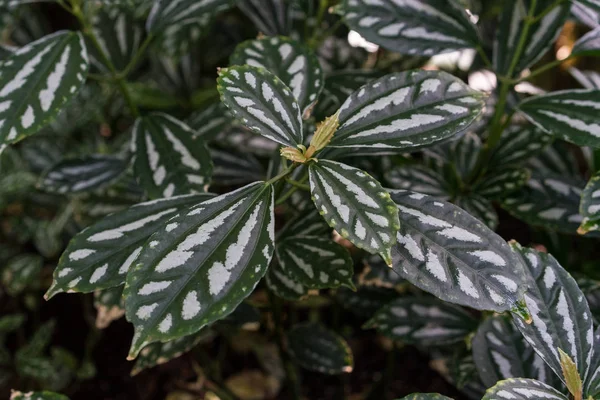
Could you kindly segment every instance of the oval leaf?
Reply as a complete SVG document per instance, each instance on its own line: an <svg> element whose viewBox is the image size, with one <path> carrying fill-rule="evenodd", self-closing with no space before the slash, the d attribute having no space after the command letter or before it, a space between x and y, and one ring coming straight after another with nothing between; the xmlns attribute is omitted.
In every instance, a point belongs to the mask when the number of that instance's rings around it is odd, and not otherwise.
<svg viewBox="0 0 600 400"><path fill-rule="evenodd" d="M206 191L212 174L212 164L209 152L202 140L194 137L194 132L186 125L177 119L161 113L154 113L137 120L133 130L132 151L135 155L134 166L134 172L138 181L151 198L158 198Z"/></svg>
<svg viewBox="0 0 600 400"><path fill-rule="evenodd" d="M505 167L513 167L518 165L540 152L552 142L553 138L536 127L530 125L525 127L517 126L512 126L505 130L499 142L493 150L488 164L496 168Z"/></svg>
<svg viewBox="0 0 600 400"><path fill-rule="evenodd" d="M155 1L147 21L146 26L147 31L152 34L156 34L172 26L180 26L197 20L204 21L209 20L217 14L231 7L233 0L159 0Z"/></svg>
<svg viewBox="0 0 600 400"><path fill-rule="evenodd" d="M508 168L488 171L485 177L473 187L473 191L487 198L500 199L517 190L524 185L530 179L530 173L528 169L524 168Z"/></svg>
<svg viewBox="0 0 600 400"><path fill-rule="evenodd" d="M463 132L480 114L484 106L484 95L471 89L457 78L443 72L416 70L390 74L366 84L349 96L340 109L339 127L330 143L330 147L355 148L370 152L389 152L395 149L414 149L434 143Z"/></svg>
<svg viewBox="0 0 600 400"><path fill-rule="evenodd" d="M299 300L308 295L308 289L297 281L289 277L282 269L278 263L275 263L270 266L266 275L265 280L270 291L280 298L291 301Z"/></svg>
<svg viewBox="0 0 600 400"><path fill-rule="evenodd" d="M581 196L580 207L579 209L580 213L584 218L578 230L578 233L584 234L590 231L595 231L600 230L600 172L596 172L590 179L585 187Z"/></svg>
<svg viewBox="0 0 600 400"><path fill-rule="evenodd" d="M456 206L425 195L404 191L397 191L392 194L392 199L397 205L402 223L397 236L397 244L393 249L393 269L403 277L418 287L433 294L443 300L471 307L477 309L503 311L513 308L519 299L523 289L522 267L518 259L504 240L489 229L484 224Z"/></svg>
<svg viewBox="0 0 600 400"><path fill-rule="evenodd" d="M309 175L311 194L314 204L330 226L335 229L344 237L357 246L373 254L381 254L387 264L391 263L390 247L395 243L395 236L399 226L397 210L389 195L381 186L379 182L363 171L341 163L325 160L320 160L309 165Z"/></svg>
<svg viewBox="0 0 600 400"><path fill-rule="evenodd" d="M133 323L136 331L129 356L134 358L145 345L159 340L163 341L192 334L208 324L225 316L234 310L243 299L248 296L265 273L274 249L274 204L272 187L260 181L234 191L208 200L188 209L179 216L170 220L165 229L157 232L148 239L127 278L125 291L127 319Z"/></svg>
<svg viewBox="0 0 600 400"><path fill-rule="evenodd" d="M291 90L276 76L265 69L248 66L236 66L229 68L219 70L218 87L222 100L238 119L242 120L245 125L253 131L283 145L294 147L303 143L302 119L300 107Z"/></svg>
<svg viewBox="0 0 600 400"><path fill-rule="evenodd" d="M450 196L450 188L448 188L446 178L436 171L421 165L407 165L405 166L397 167L385 173L385 178L392 188L413 191L429 195L441 199L447 200Z"/></svg>
<svg viewBox="0 0 600 400"><path fill-rule="evenodd" d="M497 384L486 392L482 400L538 400L542 399L555 400L568 400L568 397L552 387L542 382L531 379L514 379L514 378L498 382Z"/></svg>

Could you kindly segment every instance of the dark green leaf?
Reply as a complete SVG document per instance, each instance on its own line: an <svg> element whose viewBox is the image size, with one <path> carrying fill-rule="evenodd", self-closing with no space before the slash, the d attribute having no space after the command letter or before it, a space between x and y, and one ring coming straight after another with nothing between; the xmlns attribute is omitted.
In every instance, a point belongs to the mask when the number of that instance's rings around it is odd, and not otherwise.
<svg viewBox="0 0 600 400"><path fill-rule="evenodd" d="M96 324L97 329L105 329L114 321L124 316L125 312L122 296L123 289L123 285L118 286L102 290L94 291L94 307L97 309Z"/></svg>
<svg viewBox="0 0 600 400"><path fill-rule="evenodd" d="M524 127L514 125L505 130L502 135L500 140L494 149L490 157L489 164L492 168L513 167L523 163L526 160L536 155L552 142L552 137L541 130L530 125Z"/></svg>
<svg viewBox="0 0 600 400"><path fill-rule="evenodd" d="M555 141L552 145L545 147L539 154L527 161L525 166L532 170L536 175L541 174L556 174L575 178L576 181L581 180L578 161L573 152L571 146L564 142L560 141Z"/></svg>
<svg viewBox="0 0 600 400"><path fill-rule="evenodd" d="M232 123L231 118L224 103L218 102L210 105L199 111L193 113L187 120L188 125L194 130L196 136L201 137L203 140L208 141L213 139L226 130Z"/></svg>
<svg viewBox="0 0 600 400"><path fill-rule="evenodd" d="M584 392L585 396L590 396L597 397L600 393L600 328L597 328L594 334L594 345L593 343L594 352L590 363L590 367L588 375L585 382Z"/></svg>
<svg viewBox="0 0 600 400"><path fill-rule="evenodd" d="M242 11L254 24L260 32L267 36L272 36L281 35L288 36L290 33L290 11L289 2L285 0L239 0L237 5Z"/></svg>
<svg viewBox="0 0 600 400"><path fill-rule="evenodd" d="M600 172L596 172L590 179L584 189L581 198L579 212L584 217L578 230L579 234L584 234L590 231L600 230Z"/></svg>
<svg viewBox="0 0 600 400"><path fill-rule="evenodd" d="M197 20L204 21L210 19L219 13L231 7L233 0L210 0L206 1L190 0L158 0L155 1L146 24L147 31L152 34L156 34L170 27L184 24Z"/></svg>
<svg viewBox="0 0 600 400"><path fill-rule="evenodd" d="M11 296L15 296L27 288L33 286L39 282L41 270L43 266L43 258L37 254L22 254L9 260L3 268L2 273L2 283Z"/></svg>
<svg viewBox="0 0 600 400"><path fill-rule="evenodd" d="M454 204L464 210L477 219L484 222L486 226L492 230L497 228L499 221L498 215L491 201L475 193L471 193L465 196L458 197L454 200Z"/></svg>
<svg viewBox="0 0 600 400"><path fill-rule="evenodd" d="M576 55L580 56L585 55L596 56L600 55L600 28L596 28L586 34L576 41L571 52L572 55Z"/></svg>
<svg viewBox="0 0 600 400"><path fill-rule="evenodd" d="M595 71L587 70L582 71L574 67L570 67L569 71L574 78L586 89L600 89L600 73Z"/></svg>
<svg viewBox="0 0 600 400"><path fill-rule="evenodd" d="M525 168L508 167L500 170L492 170L472 188L474 192L487 198L498 199L504 198L509 194L517 190L527 183L530 177L530 171Z"/></svg>
<svg viewBox="0 0 600 400"><path fill-rule="evenodd" d="M308 289L297 281L291 278L286 274L278 263L273 263L269 268L265 278L268 288L277 296L285 300L294 301L298 300L308 295Z"/></svg>
<svg viewBox="0 0 600 400"><path fill-rule="evenodd" d="M346 71L333 71L326 76L323 91L315 107L314 114L318 120L322 120L329 116L334 114L351 94L362 86L380 76L377 72L366 70L348 70Z"/></svg>
<svg viewBox="0 0 600 400"><path fill-rule="evenodd" d="M210 153L214 162L213 181L213 186L233 186L257 181L265 178L266 173L263 166L252 154L232 149L223 149L211 148Z"/></svg>
<svg viewBox="0 0 600 400"><path fill-rule="evenodd" d="M69 400L68 397L60 394L47 391L37 392L27 392L25 393L13 390L12 389L10 400Z"/></svg>
<svg viewBox="0 0 600 400"><path fill-rule="evenodd" d="M450 196L445 177L431 169L421 165L404 165L406 166L397 167L385 173L385 178L392 188L408 190L433 196L440 199L447 200Z"/></svg>
<svg viewBox="0 0 600 400"><path fill-rule="evenodd" d="M383 306L397 298L398 293L393 290L383 288L364 286L360 286L356 292L346 288L341 288L337 290L336 295L338 302L343 308L365 320L370 318Z"/></svg>
<svg viewBox="0 0 600 400"><path fill-rule="evenodd" d="M415 393L402 398L397 400L453 400L452 398L444 396L439 394L431 393Z"/></svg>
<svg viewBox="0 0 600 400"><path fill-rule="evenodd" d="M496 385L487 391L482 400L504 400L508 399L515 400L537 400L541 399L560 400L568 400L568 397L552 387L542 382L531 379L525 379L513 378L498 382Z"/></svg>
<svg viewBox="0 0 600 400"><path fill-rule="evenodd" d="M16 330L25 322L26 318L25 314L11 314L0 317L0 338L7 334Z"/></svg>

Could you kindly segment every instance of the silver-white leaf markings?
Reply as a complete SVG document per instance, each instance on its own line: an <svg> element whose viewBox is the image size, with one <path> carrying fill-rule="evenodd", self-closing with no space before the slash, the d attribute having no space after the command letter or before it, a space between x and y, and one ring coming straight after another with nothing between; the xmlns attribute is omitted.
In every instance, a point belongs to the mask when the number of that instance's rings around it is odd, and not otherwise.
<svg viewBox="0 0 600 400"><path fill-rule="evenodd" d="M597 328L594 334L594 352L590 363L590 367L588 375L585 381L584 392L586 396L591 396L595 399L600 393L600 328Z"/></svg>
<svg viewBox="0 0 600 400"><path fill-rule="evenodd" d="M294 96L302 109L302 114L309 113L324 86L324 76L318 58L310 49L299 42L288 38L278 37L265 37L267 38L246 41L237 46L230 58L230 65L248 65L269 70L291 89Z"/></svg>
<svg viewBox="0 0 600 400"><path fill-rule="evenodd" d="M445 200L449 199L450 195L450 189L444 176L440 173L422 165L404 165L393 169L385 173L385 178L392 188L408 190L425 194Z"/></svg>
<svg viewBox="0 0 600 400"><path fill-rule="evenodd" d="M577 233L584 234L588 232L600 230L600 172L596 172L590 179L582 192L579 211L583 217L583 221L582 221Z"/></svg>
<svg viewBox="0 0 600 400"><path fill-rule="evenodd" d="M391 264L390 248L395 242L395 236L399 227L398 212L388 193L381 186L379 182L363 171L338 162L326 160L320 160L309 165L309 175L311 194L314 204L330 226L335 229L344 237L357 246L373 254L381 254L387 264Z"/></svg>
<svg viewBox="0 0 600 400"><path fill-rule="evenodd" d="M494 170L490 171L483 180L474 185L473 191L487 198L497 199L498 198L503 198L507 195L517 190L525 184L530 179L530 173L528 169L524 168L507 167L502 169Z"/></svg>
<svg viewBox="0 0 600 400"><path fill-rule="evenodd" d="M291 89L272 73L264 69L250 66L236 66L219 70L218 87L222 100L233 113L235 117L239 119L252 131L284 145L294 147L303 143L302 119L300 107Z"/></svg>
<svg viewBox="0 0 600 400"><path fill-rule="evenodd" d="M414 393L412 394L407 396L400 399L398 400L453 400L452 398L435 393Z"/></svg>
<svg viewBox="0 0 600 400"><path fill-rule="evenodd" d="M354 285L352 281L353 273L353 263L349 253L345 248L327 237L313 236L293 236L278 242L276 249L276 255L281 268L288 277L309 289L332 288L343 285L353 289Z"/></svg>
<svg viewBox="0 0 600 400"><path fill-rule="evenodd" d="M451 304L442 302L434 298L427 298L405 297L396 300L386 305L375 314L372 319L365 324L365 328L376 328L381 334L394 340L399 340L405 343L427 346L443 345L459 342L476 329L477 321L462 308Z"/></svg>
<svg viewBox="0 0 600 400"><path fill-rule="evenodd" d="M146 28L149 33L156 34L172 26L180 26L198 20L206 20L227 9L233 4L233 0L156 0L146 23Z"/></svg>
<svg viewBox="0 0 600 400"><path fill-rule="evenodd" d="M291 301L297 301L308 295L308 289L296 280L295 280L287 275L278 263L273 263L269 268L265 276L266 284L270 291L280 298Z"/></svg>
<svg viewBox="0 0 600 400"><path fill-rule="evenodd" d="M501 381L486 392L482 400L538 400L542 399L547 400L568 400L568 397L552 387L542 382L532 379L513 378Z"/></svg>
<svg viewBox="0 0 600 400"><path fill-rule="evenodd" d="M280 35L289 36L291 25L291 7L288 1L282 0L238 0L237 5L241 10L254 24L261 33L267 36L273 36Z"/></svg>
<svg viewBox="0 0 600 400"><path fill-rule="evenodd" d="M47 300L58 293L67 291L86 292L117 286L124 283L126 275L148 238L182 209L211 198L214 195L204 194L173 197L169 199L161 199L138 204L104 218L95 224L89 227L74 237L61 257L58 265L54 272L54 282L46 294ZM174 227L167 225L165 229Z"/></svg>
<svg viewBox="0 0 600 400"><path fill-rule="evenodd" d="M60 194L79 193L93 191L107 186L119 179L125 172L127 168L126 161L116 156L108 155L92 155L83 157L65 159L59 162L46 171L42 177L39 184L40 188L46 191Z"/></svg>
<svg viewBox="0 0 600 400"><path fill-rule="evenodd" d="M490 157L489 164L495 168L508 167L513 167L521 164L528 159L534 156L548 146L553 140L552 136L547 134L543 131L531 125L523 126L514 125L504 131L499 142L493 150Z"/></svg>
<svg viewBox="0 0 600 400"><path fill-rule="evenodd" d="M135 332L129 358L134 358L146 344L157 341L164 341L194 333L206 325L225 316L234 310L243 299L249 295L266 271L274 250L274 203L272 186L260 181L237 190L200 203L188 209L169 221L165 227L150 237L143 247L127 278L124 294L126 301L126 317L134 324Z"/></svg>
<svg viewBox="0 0 600 400"><path fill-rule="evenodd" d="M433 294L443 300L484 310L506 311L514 307L521 296L523 279L521 264L506 242L481 222L454 205L422 194L405 191L395 191L392 195L392 199L397 205L402 223L396 239L397 243L393 250L393 268L403 277L415 285Z"/></svg>
<svg viewBox="0 0 600 400"><path fill-rule="evenodd" d="M511 378L532 378L551 385L557 384L558 379L553 372L531 347L511 321L504 316L496 315L488 318L480 325L472 341L473 358L480 376L486 387L492 387L499 381Z"/></svg>
<svg viewBox="0 0 600 400"><path fill-rule="evenodd" d="M519 254L526 271L528 288L523 297L532 319L532 323L528 324L518 317L513 318L517 326L525 338L546 363L550 366L559 377L563 376L558 349L561 349L570 356L575 363L582 380L587 376L593 350L593 331L592 316L587 302L584 295L573 278L551 255L527 248L523 248L514 242L513 249Z"/></svg>
<svg viewBox="0 0 600 400"><path fill-rule="evenodd" d="M209 152L201 138L194 138L194 131L182 122L168 115L160 113L154 113L137 120L134 129L134 135L132 141L132 151L135 155L134 166L134 172L138 181L151 198L171 197L175 195L188 194L196 192L204 192L208 186L212 173L212 164Z"/></svg>
<svg viewBox="0 0 600 400"><path fill-rule="evenodd" d="M576 41L571 52L571 54L580 56L585 55L596 56L600 55L600 27L589 32Z"/></svg>
<svg viewBox="0 0 600 400"><path fill-rule="evenodd" d="M496 229L499 223L499 217L491 201L480 195L475 193L470 193L467 195L458 197L454 199L453 203L477 219L485 223L485 225L492 230Z"/></svg>
<svg viewBox="0 0 600 400"><path fill-rule="evenodd" d="M531 97L523 101L518 107L531 122L550 134L581 146L600 147L600 124L597 119L600 108L600 90L592 89L575 89L552 92L548 94Z"/></svg>
<svg viewBox="0 0 600 400"><path fill-rule="evenodd" d="M81 33L61 31L44 37L17 50L9 57L0 62L0 147L7 143L14 143L38 131L55 117L66 103L75 96L83 84L89 67L87 52Z"/></svg>
<svg viewBox="0 0 600 400"><path fill-rule="evenodd" d="M403 1L391 0L343 0L337 9L351 29L357 31L368 40L391 50L404 54L410 54L430 56L441 53L466 48L474 47L478 42L478 35L475 26L470 22L469 17L464 8L456 0L407 0Z"/></svg>
<svg viewBox="0 0 600 400"><path fill-rule="evenodd" d="M366 84L349 96L340 109L339 121L340 125L329 146L345 148L358 148L363 151L376 152L394 152L394 149L414 149L437 142L464 131L480 114L484 106L483 94L472 90L460 80L444 72L416 70L390 74Z"/></svg>

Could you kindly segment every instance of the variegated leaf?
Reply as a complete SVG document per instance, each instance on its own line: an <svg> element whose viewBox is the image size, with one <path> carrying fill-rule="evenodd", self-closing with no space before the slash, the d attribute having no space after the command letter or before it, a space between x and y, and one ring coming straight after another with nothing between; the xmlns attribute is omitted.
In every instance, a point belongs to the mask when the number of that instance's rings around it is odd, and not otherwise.
<svg viewBox="0 0 600 400"><path fill-rule="evenodd" d="M75 96L84 83L88 68L87 52L81 33L61 31L42 38L21 48L0 63L0 147L7 143L13 143L37 132L57 115L66 103Z"/></svg>
<svg viewBox="0 0 600 400"><path fill-rule="evenodd" d="M404 297L391 302L381 309L365 324L364 328L375 328L383 335L394 340L399 340L405 343L426 346L434 346L455 343L463 340L477 328L477 321L463 309L452 304L446 303L434 298L428 298Z"/></svg>
<svg viewBox="0 0 600 400"><path fill-rule="evenodd" d="M580 70L574 67L570 67L569 71L574 78L586 89L600 89L600 73L590 70Z"/></svg>
<svg viewBox="0 0 600 400"><path fill-rule="evenodd" d="M288 36L291 30L290 5L288 1L284 0L238 0L237 5L242 11L254 24L260 32L267 36L275 36L279 35Z"/></svg>
<svg viewBox="0 0 600 400"><path fill-rule="evenodd" d="M226 107L223 103L219 102L211 104L203 109L193 113L187 120L188 125L194 130L196 136L201 137L203 140L208 141L215 139L218 135L227 129L232 123L231 118Z"/></svg>
<svg viewBox="0 0 600 400"><path fill-rule="evenodd" d="M125 314L124 304L122 296L123 290L123 285L118 286L102 290L98 290L94 292L94 306L97 311L95 327L101 329L107 328L112 322L124 316Z"/></svg>
<svg viewBox="0 0 600 400"><path fill-rule="evenodd" d="M585 25L593 29L600 26L600 3L598 3L598 0L573 0L571 8L571 14L579 21Z"/></svg>
<svg viewBox="0 0 600 400"><path fill-rule="evenodd" d="M351 29L357 31L368 40L391 50L404 54L414 54L430 56L440 53L473 47L479 42L477 31L461 3L454 0L399 1L389 0L374 1L368 0L343 0L337 9Z"/></svg>
<svg viewBox="0 0 600 400"><path fill-rule="evenodd" d="M541 174L555 174L562 175L566 177L573 177L577 181L581 181L581 173L579 170L578 160L573 151L573 147L562 141L554 141L551 145L546 147L539 153L535 157L528 160L525 165L533 171L534 175Z"/></svg>
<svg viewBox="0 0 600 400"><path fill-rule="evenodd" d="M600 172L596 172L590 179L582 192L579 211L583 217L583 221L582 221L577 233L584 234L590 231L600 230Z"/></svg>
<svg viewBox="0 0 600 400"><path fill-rule="evenodd" d="M526 160L536 155L552 142L552 137L541 130L533 126L521 126L513 125L504 131L499 142L494 149L490 157L489 164L492 168L513 167L523 163Z"/></svg>
<svg viewBox="0 0 600 400"><path fill-rule="evenodd" d="M600 147L600 125L597 121L597 114L600 107L600 90L592 89L574 89L552 92L547 94L531 97L520 103L518 107L532 123L550 134L581 146Z"/></svg>
<svg viewBox="0 0 600 400"><path fill-rule="evenodd" d="M535 10L529 10L533 2L529 0L515 0L509 8L504 6L493 47L493 63L496 73L507 74L511 68L512 63L514 67L512 73L518 73L532 65L541 58L556 40L569 13L570 6L567 2L557 6L555 0L540 0L535 2ZM524 21L530 12L534 17L540 15L551 6L555 6L538 21L530 26L522 51L515 63L512 62L525 26Z"/></svg>
<svg viewBox="0 0 600 400"><path fill-rule="evenodd" d="M48 391L28 392L24 393L16 390L12 390L11 393L10 400L70 400L67 396L60 394Z"/></svg>
<svg viewBox="0 0 600 400"><path fill-rule="evenodd" d="M473 357L481 378L486 387L491 387L501 380L518 377L536 379L552 386L559 383L553 372L531 347L511 321L504 316L498 315L488 318L481 324L472 340Z"/></svg>
<svg viewBox="0 0 600 400"><path fill-rule="evenodd" d="M294 96L301 108L302 112L306 117L310 115L310 110L316 101L323 88L324 80L323 72L318 59L313 51L301 43L292 39L281 37L265 37L267 38L246 41L237 46L230 58L230 65L247 65L266 69L278 77L285 85L291 89Z"/></svg>
<svg viewBox="0 0 600 400"><path fill-rule="evenodd" d="M278 263L273 263L269 268L265 278L266 283L270 291L280 298L291 301L296 301L308 295L308 289L301 284L300 282L289 277L284 271Z"/></svg>
<svg viewBox="0 0 600 400"><path fill-rule="evenodd" d="M527 276L527 283L529 287L524 296L525 303L533 320L529 325L519 317L513 317L515 323L525 338L546 363L550 366L559 377L564 381L558 349L561 349L570 356L575 363L582 379L586 379L591 361L593 349L593 329L592 316L584 295L573 278L551 255L527 248L523 248L515 242L511 247L519 254Z"/></svg>
<svg viewBox="0 0 600 400"><path fill-rule="evenodd" d="M262 182L257 182L234 191L197 204L169 221L167 225L150 237L142 249L127 277L124 295L126 302L126 316L134 325L136 331L130 351L130 358L137 356L142 347L156 341L163 341L189 335L232 312L252 291L266 271L274 250L274 210L273 187Z"/></svg>
<svg viewBox="0 0 600 400"><path fill-rule="evenodd" d="M528 182L518 191L508 196L502 203L502 207L516 217L525 221L530 224L543 227L565 233L575 234L583 218L579 213L579 204L583 186L583 182L579 179L548 173L540 174L534 173Z"/></svg>
<svg viewBox="0 0 600 400"><path fill-rule="evenodd" d="M219 149L212 147L210 153L214 164L213 177L213 186L232 186L249 183L259 180L264 179L266 175L263 165L251 154L233 149Z"/></svg>
<svg viewBox="0 0 600 400"><path fill-rule="evenodd" d="M517 190L527 183L530 177L530 172L527 168L510 167L489 171L484 178L477 183L473 188L473 191L487 198L498 199L504 198L509 194Z"/></svg>
<svg viewBox="0 0 600 400"><path fill-rule="evenodd" d="M390 302L396 299L398 295L396 291L383 288L363 286L354 291L347 288L341 288L336 291L336 297L338 302L343 308L366 321L372 317L377 311Z"/></svg>
<svg viewBox="0 0 600 400"><path fill-rule="evenodd" d="M10 296L16 296L25 290L26 288L35 286L40 281L40 275L43 265L43 258L37 254L29 254L25 253L10 259L3 267L1 280L4 287Z"/></svg>
<svg viewBox="0 0 600 400"><path fill-rule="evenodd" d="M236 66L219 70L218 87L222 100L233 113L235 117L241 120L245 125L256 133L287 146L295 147L303 143L302 119L300 107L291 90L276 76L265 69L248 66Z"/></svg>
<svg viewBox="0 0 600 400"><path fill-rule="evenodd" d="M392 263L390 249L395 242L395 236L399 226L398 212L389 195L376 180L365 172L345 164L327 160L320 160L309 165L309 175L311 194L314 204L330 226L355 245L373 254L380 254L388 265Z"/></svg>
<svg viewBox="0 0 600 400"><path fill-rule="evenodd" d="M482 93L474 91L458 79L444 72L414 70L405 72L390 74L368 83L349 96L340 109L339 121L340 125L330 143L331 147L354 148L369 152L395 152L399 149L414 149L431 144L461 133L477 118L484 106L484 97Z"/></svg>
<svg viewBox="0 0 600 400"><path fill-rule="evenodd" d="M571 54L573 55L584 56L582 55L596 56L600 55L600 28L596 28L583 36L576 41L572 49Z"/></svg>
<svg viewBox="0 0 600 400"><path fill-rule="evenodd" d="M301 366L310 370L326 374L333 375L352 372L353 368L353 357L351 349L345 340L341 336L317 323L302 323L294 326L287 334L288 348L295 361Z"/></svg>
<svg viewBox="0 0 600 400"><path fill-rule="evenodd" d="M134 172L138 181L152 199L206 191L211 178L213 166L209 152L201 138L194 138L194 131L182 122L168 115L160 113L154 113L137 120L133 130L132 151L135 155L134 166Z"/></svg>
<svg viewBox="0 0 600 400"><path fill-rule="evenodd" d="M471 193L465 196L461 196L454 199L453 203L477 219L485 223L486 226L492 230L496 229L499 223L499 218L495 208L491 201L475 193Z"/></svg>
<svg viewBox="0 0 600 400"><path fill-rule="evenodd" d="M353 289L354 285L352 279L354 271L352 260L349 253L344 247L325 237L315 236L293 236L278 243L276 249L276 255L280 266L284 273L295 282L299 282L303 286L310 289L333 288L343 285Z"/></svg>
<svg viewBox="0 0 600 400"><path fill-rule="evenodd" d="M458 175L463 181L467 181L470 176L473 172L477 164L477 156L483 146L482 140L476 133L469 131L456 140L447 143L443 143L438 146L440 152L447 152L448 156L446 163L451 162L454 166ZM444 146L448 149L443 150Z"/></svg>
<svg viewBox="0 0 600 400"><path fill-rule="evenodd" d="M446 200L450 198L450 189L444 176L434 170L422 165L404 165L406 166L397 167L385 173L385 178L392 188L408 190L425 194L441 199Z"/></svg>
<svg viewBox="0 0 600 400"><path fill-rule="evenodd" d="M152 34L157 34L172 26L183 25L192 21L209 19L232 6L233 0L158 0L155 1L147 21L146 26L147 31Z"/></svg>
<svg viewBox="0 0 600 400"><path fill-rule="evenodd" d="M101 189L112 184L124 174L128 164L122 159L116 156L106 155L92 155L79 158L64 159L46 171L42 177L39 185L41 189L53 193L64 194L88 192Z"/></svg>
<svg viewBox="0 0 600 400"><path fill-rule="evenodd" d="M402 398L397 400L453 400L452 398L448 397L435 393L415 393Z"/></svg>
<svg viewBox="0 0 600 400"><path fill-rule="evenodd" d="M418 287L433 294L443 300L479 309L501 311L512 309L520 298L523 291L523 276L521 263L505 241L476 219L464 211L453 205L422 194L404 191L395 191L392 195L392 199L397 205L402 223L396 239L397 243L393 250L393 268L403 277Z"/></svg>
<svg viewBox="0 0 600 400"><path fill-rule="evenodd" d="M278 240L283 240L290 237L301 236L324 236L331 237L331 229L324 219L320 215L317 209L311 206L305 210L302 210L283 227L278 233Z"/></svg>
<svg viewBox="0 0 600 400"><path fill-rule="evenodd" d="M568 400L567 396L550 386L542 382L532 379L513 378L498 382L495 386L489 389L481 400L505 400L509 399L514 400Z"/></svg>
<svg viewBox="0 0 600 400"><path fill-rule="evenodd" d="M585 396L593 396L595 399L600 393L600 328L597 328L594 334L594 346L593 344L594 352L590 364L589 373L585 381L584 392Z"/></svg>
<svg viewBox="0 0 600 400"><path fill-rule="evenodd" d="M58 293L66 291L86 292L113 287L124 284L127 273L140 253L144 244L150 236L181 210L208 199L214 195L198 194L150 201L138 204L104 218L74 237L61 257L58 265L54 272L54 283L46 294L47 300ZM174 225L169 225L164 229L167 233L174 229Z"/></svg>

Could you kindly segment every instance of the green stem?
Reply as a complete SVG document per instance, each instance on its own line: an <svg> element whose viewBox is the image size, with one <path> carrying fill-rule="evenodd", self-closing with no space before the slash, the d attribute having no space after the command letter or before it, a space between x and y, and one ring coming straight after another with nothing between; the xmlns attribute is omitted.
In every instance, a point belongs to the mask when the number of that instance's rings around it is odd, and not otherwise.
<svg viewBox="0 0 600 400"><path fill-rule="evenodd" d="M293 186L305 191L310 191L310 186L306 184L294 180L290 178L288 178L287 177L286 182Z"/></svg>
<svg viewBox="0 0 600 400"><path fill-rule="evenodd" d="M542 19L556 7L557 7L563 3L565 3L570 0L557 0L552 4L545 9L538 15L533 18L531 22L532 24L538 22Z"/></svg>
<svg viewBox="0 0 600 400"><path fill-rule="evenodd" d="M154 38L153 34L150 33L145 39L141 46L138 49L127 65L120 74L120 77L125 78L129 75L134 68L145 53L148 47Z"/></svg>
<svg viewBox="0 0 600 400"><path fill-rule="evenodd" d="M484 63L489 69L493 69L493 65L492 63L485 52L482 46L481 45L477 45L476 49L478 53L482 59Z"/></svg>
<svg viewBox="0 0 600 400"><path fill-rule="evenodd" d="M319 41L319 37L324 35L321 35L321 27L325 13L328 7L328 0L319 0L319 7L317 12L316 21L314 29L313 34L308 43L311 48L315 49L317 44Z"/></svg>
<svg viewBox="0 0 600 400"><path fill-rule="evenodd" d="M298 165L299 164L292 164L292 165L288 167L283 171L279 174L264 183L268 185L275 183L289 175Z"/></svg>
<svg viewBox="0 0 600 400"><path fill-rule="evenodd" d="M573 54L572 54L567 57L563 59L554 61L546 64L537 69L533 71L528 75L516 80L515 83L519 83L532 78L563 63L575 57Z"/></svg>

